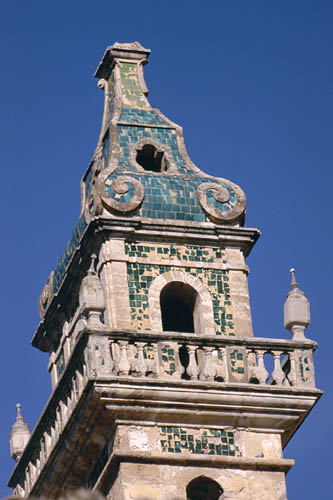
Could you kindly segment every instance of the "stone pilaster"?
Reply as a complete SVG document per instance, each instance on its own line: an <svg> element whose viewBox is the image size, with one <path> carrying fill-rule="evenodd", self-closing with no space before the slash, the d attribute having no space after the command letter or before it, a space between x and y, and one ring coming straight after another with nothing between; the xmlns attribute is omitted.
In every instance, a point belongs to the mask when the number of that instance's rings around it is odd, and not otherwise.
<svg viewBox="0 0 333 500"><path fill-rule="evenodd" d="M127 329L131 328L130 314L129 291L127 277L127 268L125 251L123 239L113 239L103 243L100 253L99 261L101 282L105 293L106 300L105 321L106 325L112 328Z"/></svg>
<svg viewBox="0 0 333 500"><path fill-rule="evenodd" d="M229 271L230 293L233 312L233 320L235 328L235 332L236 336L249 337L253 336L251 311L249 298L248 281L247 277L248 273L248 268L245 262L243 253L238 248L228 248L227 246L226 251L227 267Z"/></svg>

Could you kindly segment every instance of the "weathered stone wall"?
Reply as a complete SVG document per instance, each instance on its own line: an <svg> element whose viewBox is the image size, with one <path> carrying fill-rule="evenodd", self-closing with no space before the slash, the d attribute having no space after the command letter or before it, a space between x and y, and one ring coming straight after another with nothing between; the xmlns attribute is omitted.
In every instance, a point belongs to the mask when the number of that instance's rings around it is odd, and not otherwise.
<svg viewBox="0 0 333 500"><path fill-rule="evenodd" d="M161 330L161 321L156 321L156 309L159 309L159 297L154 297L155 303L150 303L150 290L156 279L169 273L182 272L184 277L178 279L185 282L188 276L188 283L195 289L194 278L200 281L201 288L207 292L208 300L200 300L204 318L201 322L206 330L199 333L222 335L252 336L251 316L247 284L247 270L242 253L238 250L222 249L218 247L172 243L132 242L119 239L104 243L100 253L101 278L106 297L105 321L108 326L115 328L124 328L142 331Z"/></svg>
<svg viewBox="0 0 333 500"><path fill-rule="evenodd" d="M186 500L186 486L195 478L203 475L218 482L223 489L224 493L222 498L226 500L286 500L285 478L283 472L255 471L250 471L234 468L234 469L207 467L198 467L186 465L146 464L121 463L117 481L107 495L107 500Z"/></svg>
<svg viewBox="0 0 333 500"><path fill-rule="evenodd" d="M277 466L282 456L281 440L279 434L259 432L247 429L239 430L231 428L204 428L197 426L188 427L155 425L150 426L118 425L113 452L122 456L116 480L106 493L108 500L177 500L186 499L186 487L195 477L204 476L218 482L224 491L223 499L252 500L286 500L285 477L283 470ZM259 458L258 464L249 467L249 459ZM223 457L233 457L230 465L223 461ZM266 460L266 470L260 464L260 460ZM205 454L205 464L199 461ZM271 465L267 466L270 460Z"/></svg>

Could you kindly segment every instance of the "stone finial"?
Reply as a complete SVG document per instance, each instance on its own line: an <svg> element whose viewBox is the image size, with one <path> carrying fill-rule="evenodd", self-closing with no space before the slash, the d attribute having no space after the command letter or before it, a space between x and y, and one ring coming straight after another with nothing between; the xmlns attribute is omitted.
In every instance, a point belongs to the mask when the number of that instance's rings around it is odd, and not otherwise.
<svg viewBox="0 0 333 500"><path fill-rule="evenodd" d="M28 425L25 423L21 413L21 406L18 402L16 405L17 411L17 415L16 420L12 427L10 435L10 450L11 456L14 460L18 461L22 454L26 445L30 438L30 431Z"/></svg>
<svg viewBox="0 0 333 500"><path fill-rule="evenodd" d="M95 261L97 258L94 253L91 257L91 263L86 275L82 281L79 294L79 301L82 311L88 313L88 326L93 327L97 327L101 326L100 317L105 308L104 294L101 282L97 274Z"/></svg>
<svg viewBox="0 0 333 500"><path fill-rule="evenodd" d="M292 276L291 279L291 288L287 295L286 301L284 305L284 327L292 333L293 339L298 340L304 339L304 332L310 323L310 306L309 302L302 291L299 288L295 275L295 270L293 267L290 271Z"/></svg>

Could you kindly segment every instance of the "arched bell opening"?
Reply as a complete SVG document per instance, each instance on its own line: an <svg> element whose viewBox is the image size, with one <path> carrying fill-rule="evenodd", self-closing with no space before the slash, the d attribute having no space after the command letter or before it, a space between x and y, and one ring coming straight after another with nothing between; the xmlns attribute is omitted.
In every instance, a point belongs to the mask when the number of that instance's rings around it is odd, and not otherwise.
<svg viewBox="0 0 333 500"><path fill-rule="evenodd" d="M205 476L199 476L191 481L187 486L186 491L187 500L223 500L223 490L219 483Z"/></svg>
<svg viewBox="0 0 333 500"><path fill-rule="evenodd" d="M160 296L160 302L163 331L173 331L189 333L193 333L197 331L198 323L198 306L199 300L197 291L189 285L182 282L175 281L167 284L162 290Z"/></svg>
<svg viewBox="0 0 333 500"><path fill-rule="evenodd" d="M187 333L194 333L197 335L215 335L215 328L212 298L209 289L203 284L201 280L191 274L180 271L173 270L162 274L154 279L149 289L149 309L151 321L151 326L153 331L181 331Z"/></svg>
<svg viewBox="0 0 333 500"><path fill-rule="evenodd" d="M137 150L136 161L144 170L154 172L166 172L168 167L164 152L158 150L154 145L150 144L146 144L142 146L142 148Z"/></svg>

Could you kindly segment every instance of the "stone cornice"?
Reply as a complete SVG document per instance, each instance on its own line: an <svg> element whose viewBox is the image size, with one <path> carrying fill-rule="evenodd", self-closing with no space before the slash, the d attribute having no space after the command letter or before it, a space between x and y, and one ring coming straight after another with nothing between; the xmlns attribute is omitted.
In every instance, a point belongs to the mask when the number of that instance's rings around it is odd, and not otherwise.
<svg viewBox="0 0 333 500"><path fill-rule="evenodd" d="M127 461L139 463L168 464L172 465L193 466L248 470L277 471L287 473L294 465L295 461L291 459L277 459L257 458L241 457L193 455L191 456L178 455L167 456L161 453L127 452L129 451L122 452L118 450L112 453L107 462L97 482L94 487L94 490L107 493L106 489L120 462Z"/></svg>

